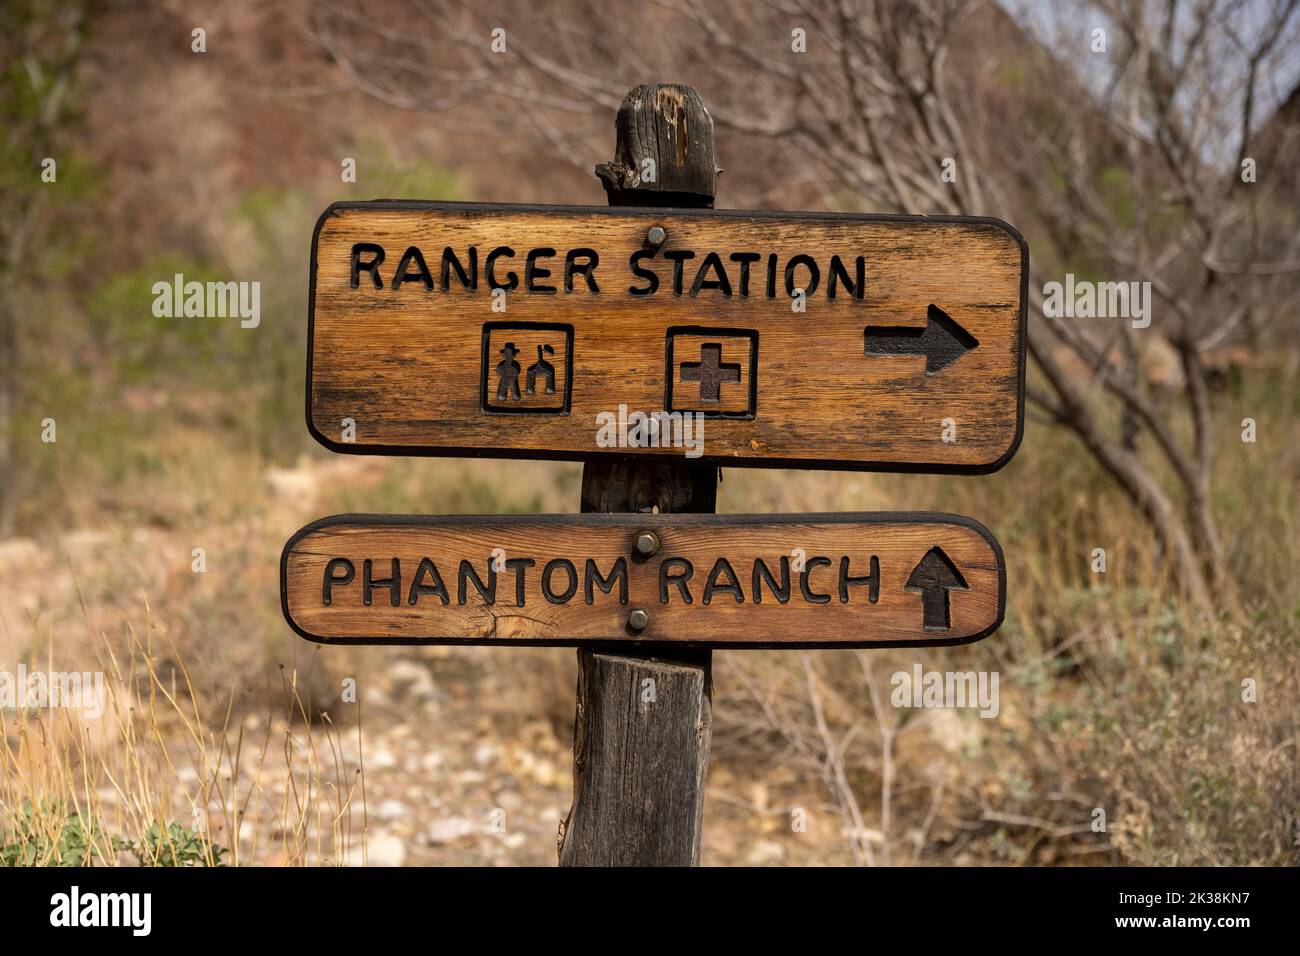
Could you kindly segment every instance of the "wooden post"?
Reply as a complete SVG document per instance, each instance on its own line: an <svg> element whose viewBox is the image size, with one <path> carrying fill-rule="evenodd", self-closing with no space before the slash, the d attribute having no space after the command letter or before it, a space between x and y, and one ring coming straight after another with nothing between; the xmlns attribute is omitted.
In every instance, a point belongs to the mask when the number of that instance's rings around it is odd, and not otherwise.
<svg viewBox="0 0 1300 956"><path fill-rule="evenodd" d="M686 866L699 864L701 828L711 729L711 652L707 650L640 654L582 649L580 653L574 749L574 793L572 807L558 834L560 866ZM664 84L632 88L617 111L615 160L595 167L612 205L712 208L716 184L712 120L692 87ZM639 458L585 463L580 506L583 513L713 513L716 503L717 469L680 460Z"/></svg>

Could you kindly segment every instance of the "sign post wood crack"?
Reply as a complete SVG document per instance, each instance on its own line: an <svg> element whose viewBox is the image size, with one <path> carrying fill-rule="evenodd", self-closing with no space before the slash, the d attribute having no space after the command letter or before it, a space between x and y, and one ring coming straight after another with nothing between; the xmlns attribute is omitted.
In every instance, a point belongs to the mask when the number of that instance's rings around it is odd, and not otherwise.
<svg viewBox="0 0 1300 956"><path fill-rule="evenodd" d="M301 636L327 643L453 643L569 645L580 648L573 805L559 832L561 865L689 865L698 863L711 722L711 654L713 648L918 646L967 643L990 634L1003 619L1006 586L1003 553L988 531L970 519L941 514L715 515L720 465L978 473L996 470L1016 452L1023 421L1027 247L1016 231L999 220L714 211L716 176L711 118L688 86L635 87L618 110L615 159L597 167L610 207L562 207L383 201L333 204L322 216L313 239L308 358L307 427L328 448L353 453L576 459L584 462L580 515L447 517L344 515L313 522L287 542L280 567L283 614Z"/></svg>

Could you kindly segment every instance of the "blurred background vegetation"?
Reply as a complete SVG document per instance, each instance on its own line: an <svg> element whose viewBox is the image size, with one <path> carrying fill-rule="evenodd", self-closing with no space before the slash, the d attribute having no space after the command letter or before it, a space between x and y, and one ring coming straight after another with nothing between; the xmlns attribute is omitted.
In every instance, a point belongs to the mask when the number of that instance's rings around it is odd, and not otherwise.
<svg viewBox="0 0 1300 956"><path fill-rule="evenodd" d="M308 519L339 511L457 513L576 511L581 465L521 462L504 472L469 460L342 459L314 446L303 424L308 249L315 217L333 199L406 198L604 204L592 164L610 158L614 98L635 82L690 81L718 120L719 206L895 210L871 179L812 174L787 142L735 120L737 90L776 102L772 76L726 44L766 26L742 4L718 4L716 35L669 3L650 5L660 32L582 3L464 5L391 3L7 2L0 20L0 665L108 670L118 707L98 728L25 711L0 711L0 862L554 863L554 829L568 802L575 668L571 649L309 648L279 618L277 562L282 541ZM1030 382L1047 400L1032 407L1019 456L994 477L952 478L727 470L719 496L724 511L951 510L990 526L1008 555L1009 617L998 634L972 647L916 651L715 654L715 729L704 850L706 863L1280 864L1297 862L1300 402L1294 267L1220 303L1225 277L1188 289L1222 323L1247 299L1253 316L1281 316L1196 354L1204 394L1187 381L1178 347L1106 343L1099 366L1048 338ZM971 152L1006 162L975 212L1008 218L1027 235L1040 276L1141 279L1138 252L1126 272L1091 222L1062 220L1051 197L1101 205L1143 243L1183 231L1187 220L1148 200L1176 187L1134 168L1128 146L1086 122L1061 144L1059 107L1039 98L1048 40L1030 28L1039 11L992 3L926 6L951 27L948 76L985 134ZM1212 602L1198 604L1152 510L1124 484L1129 461L1150 462L1152 443L1108 379L1112 353L1124 380L1189 448L1204 426L1216 448L1202 482L1224 555L1200 564ZM1000 671L1000 716L891 708L889 675L920 660L928 669ZM1283 261L1295 238L1297 95L1278 87L1255 116L1275 156L1266 232ZM154 318L152 286L173 276L261 282L262 321ZM467 87L464 44L500 20L533 71ZM599 88L564 90L559 117L518 110L564 63L580 63ZM1161 44L1158 4L1081 5L1079 19L1051 18L1057 32L1150 7L1148 55ZM862 4L854 22L926 33L901 4ZM421 78L370 27L401 22L420 43ZM1085 161L1066 171L1005 155L1036 135L1052 156L1083 149ZM1184 492L1174 467L1157 462L1144 471L1176 503ZM1081 398L1083 423L1046 370L1054 361ZM1263 2L1226 11L1257 27L1278 8ZM664 53L667 38L690 26L698 41ZM341 694L349 677L361 687L364 710ZM506 834L487 828L490 811L506 808ZM1258 442L1241 442L1242 419L1257 421ZM1091 428L1119 457L1093 454ZM57 443L42 442L43 419L57 422ZM809 814L806 833L791 830L793 809ZM356 159L357 183L341 180L344 159ZM1090 568L1097 547L1109 556L1104 575ZM44 158L57 161L57 180L41 181ZM208 571L192 573L195 547L204 549ZM206 53L192 51L193 29L205 29ZM1233 156L1208 177L1234 178ZM1134 52L1114 29L1116 59Z"/></svg>

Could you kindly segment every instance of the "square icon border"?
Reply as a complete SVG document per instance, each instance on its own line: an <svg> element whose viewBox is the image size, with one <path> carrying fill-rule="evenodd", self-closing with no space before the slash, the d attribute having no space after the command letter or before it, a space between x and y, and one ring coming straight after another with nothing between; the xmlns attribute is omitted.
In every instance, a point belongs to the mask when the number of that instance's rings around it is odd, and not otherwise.
<svg viewBox="0 0 1300 956"><path fill-rule="evenodd" d="M479 395L481 412L493 415L570 415L573 378L573 351L574 329L573 324L526 322L496 321L484 323L481 337L480 384ZM502 330L557 331L565 334L565 384L561 406L541 408L533 407L506 408L489 404L488 399L489 362L488 349L492 332Z"/></svg>
<svg viewBox="0 0 1300 956"><path fill-rule="evenodd" d="M672 326L667 329L665 340L665 408L666 412L699 413L707 418L745 420L754 420L757 413L757 368L759 337L758 331L753 329L708 327L704 326ZM746 411L712 411L696 408L673 408L673 390L676 374L676 364L674 360L674 336L682 334L704 336L716 335L721 337L746 338L750 343L748 378L748 407Z"/></svg>

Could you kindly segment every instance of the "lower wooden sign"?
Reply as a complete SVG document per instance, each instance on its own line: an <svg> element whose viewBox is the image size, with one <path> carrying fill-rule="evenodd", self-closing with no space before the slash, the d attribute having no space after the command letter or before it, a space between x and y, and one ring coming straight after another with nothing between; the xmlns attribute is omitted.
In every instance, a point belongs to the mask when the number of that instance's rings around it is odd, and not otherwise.
<svg viewBox="0 0 1300 956"><path fill-rule="evenodd" d="M1005 600L1005 568L1001 548L985 527L968 518L936 513L875 513L871 514L725 515L334 516L308 524L287 542L281 558L281 599L285 618L300 636L326 643L529 644L553 645L665 643L720 647L851 647L959 644L984 638L1002 623Z"/></svg>

